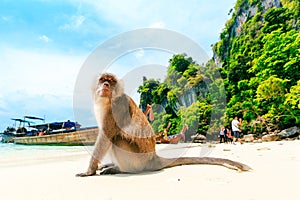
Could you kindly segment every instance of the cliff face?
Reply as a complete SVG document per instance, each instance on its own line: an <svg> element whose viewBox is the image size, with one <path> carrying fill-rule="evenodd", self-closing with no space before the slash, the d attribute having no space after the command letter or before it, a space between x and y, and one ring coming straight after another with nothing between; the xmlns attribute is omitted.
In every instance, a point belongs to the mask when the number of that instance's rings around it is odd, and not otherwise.
<svg viewBox="0 0 300 200"><path fill-rule="evenodd" d="M178 98L174 106L175 106L174 108L177 112L181 106L182 108L182 106L186 108L192 105L192 104L200 99L204 99L205 98L207 93L208 93L208 89L206 83L206 82L210 82L208 80L203 82L202 82L197 86L189 89L185 91L182 95L178 96Z"/></svg>
<svg viewBox="0 0 300 200"><path fill-rule="evenodd" d="M214 56L214 60L217 65L221 67L224 63L227 56L229 56L230 48L232 39L241 35L242 34L247 34L245 28L245 23L251 19L256 18L256 23L264 24L265 20L264 16L267 11L273 8L278 8L299 9L299 0L237 0L235 7L232 11L232 18L226 22L225 27L223 31L220 36L221 41L215 44L213 48ZM295 28L299 30L299 19L295 19ZM299 10L298 15L299 17Z"/></svg>
<svg viewBox="0 0 300 200"><path fill-rule="evenodd" d="M224 81L226 92L226 117L226 121L230 123L230 118L237 114L244 119L243 124L244 130L254 132L260 129L260 131L268 131L272 127L277 126L281 130L289 127L300 122L299 117L300 110L290 107L296 103L293 103L287 97L296 95L290 92L300 84L300 72L299 68L300 64L300 0L237 0L236 4L231 13L232 15L231 19L227 21L225 27L220 35L220 41L213 46L214 56L214 60L220 68L218 69ZM280 86L282 90L280 96L278 93Z"/></svg>
<svg viewBox="0 0 300 200"><path fill-rule="evenodd" d="M282 7L280 0L267 0L257 1L257 3L251 3L247 0L242 4L241 4L236 13L237 13L234 19L234 22L231 29L232 30L231 35L232 37L240 35L242 30L242 26L246 21L254 16L259 12L260 12L263 14L269 9L274 7L278 8Z"/></svg>

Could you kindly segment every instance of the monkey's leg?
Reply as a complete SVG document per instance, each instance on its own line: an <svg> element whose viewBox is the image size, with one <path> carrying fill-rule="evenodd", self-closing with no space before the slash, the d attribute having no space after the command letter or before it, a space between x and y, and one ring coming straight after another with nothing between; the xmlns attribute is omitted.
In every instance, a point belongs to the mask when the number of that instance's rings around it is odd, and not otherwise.
<svg viewBox="0 0 300 200"><path fill-rule="evenodd" d="M107 163L109 164L105 164L101 165L103 164L99 165L98 170L102 171L103 170L107 168L115 166L115 164L113 163Z"/></svg>
<svg viewBox="0 0 300 200"><path fill-rule="evenodd" d="M120 169L116 166L110 166L112 167L108 167L104 169L104 170L100 172L100 175L107 175L120 174L124 172L120 171Z"/></svg>

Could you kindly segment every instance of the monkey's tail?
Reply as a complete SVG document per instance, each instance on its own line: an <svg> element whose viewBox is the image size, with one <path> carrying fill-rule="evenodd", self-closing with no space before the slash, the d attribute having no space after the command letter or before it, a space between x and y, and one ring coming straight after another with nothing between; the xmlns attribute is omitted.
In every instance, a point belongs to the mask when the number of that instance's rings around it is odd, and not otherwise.
<svg viewBox="0 0 300 200"><path fill-rule="evenodd" d="M232 169L239 171L248 171L253 170L248 166L239 162L233 161L228 159L209 157L189 157L171 158L166 158L158 157L160 160L161 165L161 169L168 168L176 166L184 165L201 164L215 165L219 165Z"/></svg>

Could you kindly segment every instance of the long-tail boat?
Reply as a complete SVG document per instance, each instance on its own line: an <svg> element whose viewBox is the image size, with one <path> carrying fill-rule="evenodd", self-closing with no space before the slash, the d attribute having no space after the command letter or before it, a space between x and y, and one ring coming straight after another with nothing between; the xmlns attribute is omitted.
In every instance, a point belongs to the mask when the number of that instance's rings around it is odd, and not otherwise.
<svg viewBox="0 0 300 200"><path fill-rule="evenodd" d="M59 122L45 123L35 125L27 119L43 120L45 119L41 118L33 117L29 116L25 116L24 119L11 119L17 122L21 122L18 128L11 127L6 130L2 135L2 142L6 143L11 142L15 144L30 145L66 145L70 146L81 145L93 145L95 142L98 135L98 127L91 127L81 128L81 125L76 122L68 121ZM26 127L25 124L29 124ZM23 126L20 125L23 123Z"/></svg>
<svg viewBox="0 0 300 200"><path fill-rule="evenodd" d="M95 142L98 135L98 128L96 127L87 127L89 128L69 129L63 129L55 130L51 132L40 132L38 135L34 136L30 136L18 137L14 138L14 143L16 144L29 145L64 145L68 146L87 145L93 145ZM53 124L46 124L50 126ZM57 125L57 122L54 124Z"/></svg>
<svg viewBox="0 0 300 200"><path fill-rule="evenodd" d="M161 144L159 143L168 144L176 144L180 142L185 142L185 132L187 131L188 127L188 126L186 123L180 132L179 134L172 135L168 136L167 134L169 129L171 125L171 123L169 122L165 130L161 133L157 134L156 139L156 143Z"/></svg>

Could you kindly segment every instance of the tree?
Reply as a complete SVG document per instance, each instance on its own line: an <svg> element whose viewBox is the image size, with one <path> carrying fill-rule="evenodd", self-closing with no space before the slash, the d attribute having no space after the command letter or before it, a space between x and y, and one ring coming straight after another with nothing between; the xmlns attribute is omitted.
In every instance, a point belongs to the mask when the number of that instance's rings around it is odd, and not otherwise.
<svg viewBox="0 0 300 200"><path fill-rule="evenodd" d="M274 128L281 129L289 127L299 123L299 110L296 109L298 105L296 99L295 88L300 78L300 8L300 2L297 0L281 0L283 8L271 8L265 11L260 2L255 0L239 0L236 4L232 17L226 24L226 26L220 36L220 41L213 48L215 54L214 57L217 62L222 64L220 71L226 88L227 104L226 116L225 121L229 123L233 115L238 114L244 118L243 123L243 130L251 132L259 130L264 131ZM241 14L249 9L249 7L257 7L257 13L253 16L246 16L245 21L238 27L236 27L238 21ZM261 127L258 129L252 128L254 126Z"/></svg>
<svg viewBox="0 0 300 200"><path fill-rule="evenodd" d="M295 120L296 125L300 126L300 80L298 80L297 85L292 86L290 90L290 92L285 95L286 98L284 104L285 105L289 107L290 114Z"/></svg>

